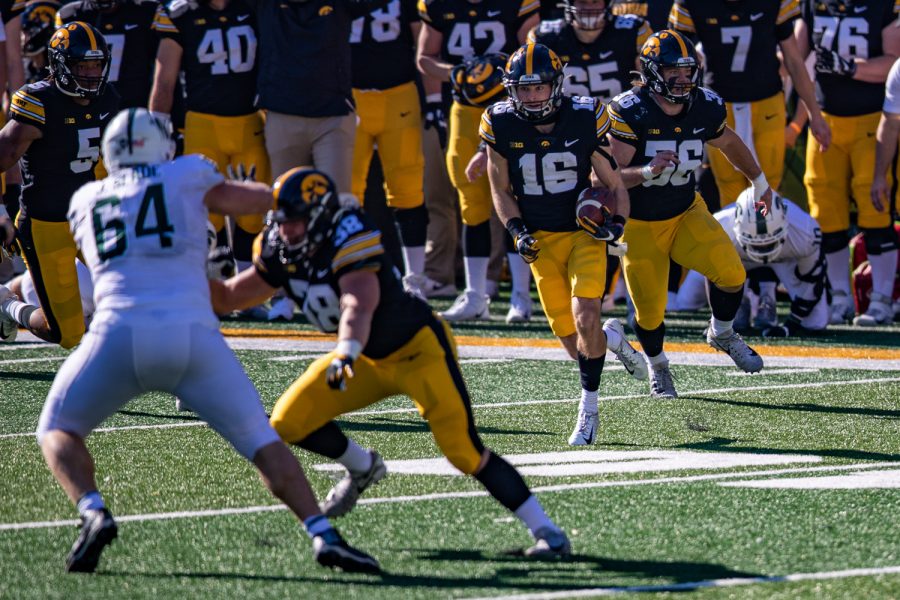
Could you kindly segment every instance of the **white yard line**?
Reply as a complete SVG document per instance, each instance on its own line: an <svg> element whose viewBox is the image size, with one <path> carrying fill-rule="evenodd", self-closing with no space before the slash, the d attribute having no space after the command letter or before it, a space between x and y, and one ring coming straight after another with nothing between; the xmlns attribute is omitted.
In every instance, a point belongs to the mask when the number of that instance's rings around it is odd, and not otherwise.
<svg viewBox="0 0 900 600"><path fill-rule="evenodd" d="M63 361L68 357L64 356L59 357L46 357L34 358L16 359L0 360L0 365L15 364L29 363L44 362L59 361Z"/></svg>
<svg viewBox="0 0 900 600"><path fill-rule="evenodd" d="M790 389L816 388L843 385L875 383L900 383L900 377L888 377L851 380L844 380L790 384L781 384L688 390L681 391L680 396L691 396L713 394L722 394L749 391L760 391ZM578 399L550 399L546 400L523 400L472 405L473 409L490 409L532 405L578 403ZM204 421L187 422L100 428L93 431L97 433L103 433L147 429L163 429L183 427L206 426ZM417 408L380 409L365 411L358 411L341 416L344 420L351 417L393 414L418 414ZM608 401L649 398L648 394L630 394L601 398L601 402ZM0 439L35 436L35 432L20 432L16 433L0 434Z"/></svg>
<svg viewBox="0 0 900 600"><path fill-rule="evenodd" d="M530 594L493 596L468 600L554 600L562 598L584 598L601 597L629 593L639 593L691 591L703 588L720 588L772 583L782 583L808 581L815 581L896 574L900 574L900 565L883 567L863 568L805 573L796 573L778 576L770 576L714 579L670 584L626 586L618 587L576 589L554 592L547 592Z"/></svg>
<svg viewBox="0 0 900 600"><path fill-rule="evenodd" d="M839 465L717 473L691 476L652 478L611 481L600 481L535 487L531 490L538 493L548 493L597 488L616 487L627 487L643 485L692 483L734 478L773 476L801 473L872 469L897 466L897 462L882 462L878 463L861 463L849 465ZM136 522L217 516L224 516L286 510L286 505L270 505L236 508L115 516L118 522ZM467 492L451 492L389 497L364 498L359 501L359 505L389 504L452 499L483 497L488 497L487 491L469 491ZM10 523L0 523L0 532L33 529L63 527L78 525L79 521L73 519L69 520Z"/></svg>

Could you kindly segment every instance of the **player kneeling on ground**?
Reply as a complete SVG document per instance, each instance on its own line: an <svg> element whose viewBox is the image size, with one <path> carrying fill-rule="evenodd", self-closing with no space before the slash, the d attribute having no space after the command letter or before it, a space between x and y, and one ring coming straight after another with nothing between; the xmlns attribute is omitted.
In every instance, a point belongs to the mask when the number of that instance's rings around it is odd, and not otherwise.
<svg viewBox="0 0 900 600"><path fill-rule="evenodd" d="M144 108L131 108L114 117L102 139L103 154L110 176L82 187L74 195L67 215L77 244L91 272L95 286L96 313L89 332L61 368L51 388L38 425L38 439L49 468L77 507L82 519L81 532L66 561L67 571L94 572L103 548L117 537L117 526L96 486L93 461L83 438L131 399L147 391L166 391L184 399L197 414L256 466L269 489L302 519L312 540L317 562L350 571L376 572L380 569L376 560L346 544L322 515L300 465L269 424L258 393L220 333L217 320L210 307L205 265L207 256L206 222L209 208L225 214L251 214L265 212L272 204L271 188L263 184L225 181L211 162L196 154L172 160L176 147L165 127Z"/></svg>
<svg viewBox="0 0 900 600"><path fill-rule="evenodd" d="M449 461L462 472L478 479L493 497L523 521L537 542L525 552L530 556L557 556L569 554L571 546L565 534L550 520L517 471L509 463L483 446L475 428L469 396L457 361L456 348L449 326L433 313L426 302L403 290L399 272L394 268L381 243L381 234L356 204L340 200L331 178L315 168L294 168L278 178L274 185L276 207L254 247L254 268L224 282L210 281L214 307L220 314L261 302L283 288L319 330L338 334L336 349L312 363L281 397L272 411L271 422L283 440L342 463L349 474L331 490L322 507L326 516L340 516L352 510L362 492L385 476L384 460L375 451L367 451L345 436L333 419L393 395L404 394L411 398L422 416L428 420L436 442Z"/></svg>
<svg viewBox="0 0 900 600"><path fill-rule="evenodd" d="M786 288L791 299L790 315L779 325L775 309L774 286L760 286L760 300L754 326L760 328L764 337L786 337L821 331L828 325L829 309L826 294L826 267L821 247L822 236L818 223L797 205L773 192L772 208L764 217L755 208L752 189L748 188L741 193L736 203L717 212L714 216L731 238L749 277L754 271L770 268ZM678 292L678 306L681 310L698 308L707 302L704 279L698 272L691 270ZM750 324L750 303L746 290L741 312L746 310L747 316L739 320Z"/></svg>
<svg viewBox="0 0 900 600"><path fill-rule="evenodd" d="M625 340L622 325L612 318L601 327L600 308L605 286L607 244L614 244L621 236L629 208L628 195L608 153L599 147L610 125L604 104L592 98L563 96L563 66L555 52L540 44L528 43L517 50L508 61L503 81L510 98L487 109L482 118L480 134L488 146L488 170L495 209L515 242L518 253L531 265L544 311L554 333L580 368L582 395L576 427L569 439L570 446L592 444L598 424L598 389L608 346L636 379L647 379L647 366L642 356ZM581 229L576 214L580 191L589 187L592 170L607 187L619 210L604 223L598 217ZM587 194L600 192L588 189Z"/></svg>

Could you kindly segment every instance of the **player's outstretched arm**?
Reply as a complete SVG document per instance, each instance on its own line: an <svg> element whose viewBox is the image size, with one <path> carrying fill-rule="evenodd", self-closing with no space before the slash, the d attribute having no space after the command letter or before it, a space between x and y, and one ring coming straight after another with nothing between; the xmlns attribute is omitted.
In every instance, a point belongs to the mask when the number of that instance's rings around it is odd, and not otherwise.
<svg viewBox="0 0 900 600"><path fill-rule="evenodd" d="M750 180L753 190L756 203L765 203L764 215L771 208L772 192L761 168L747 146L731 128L726 126L722 134L717 138L708 141L709 144L721 150L734 167Z"/></svg>
<svg viewBox="0 0 900 600"><path fill-rule="evenodd" d="M237 216L242 215L263 214L273 208L274 200L271 189L267 184L249 181L236 181L226 180L209 190L204 198L205 203L211 212Z"/></svg>
<svg viewBox="0 0 900 600"><path fill-rule="evenodd" d="M226 315L236 310L240 310L256 306L270 298L275 293L276 289L268 284L257 272L255 268L249 268L224 281L216 280L209 280L210 292L213 311L219 315Z"/></svg>

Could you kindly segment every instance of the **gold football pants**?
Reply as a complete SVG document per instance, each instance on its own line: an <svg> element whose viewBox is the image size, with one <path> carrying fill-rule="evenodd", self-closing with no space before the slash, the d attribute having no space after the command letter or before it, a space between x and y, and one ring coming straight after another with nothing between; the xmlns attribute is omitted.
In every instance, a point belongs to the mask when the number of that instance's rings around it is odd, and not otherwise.
<svg viewBox="0 0 900 600"><path fill-rule="evenodd" d="M17 223L19 241L26 264L32 276L34 286L54 340L67 350L78 344L85 332L85 323L75 261L77 254L77 247L70 231L68 222L47 222L25 217L20 214Z"/></svg>
<svg viewBox="0 0 900 600"><path fill-rule="evenodd" d="M413 81L385 90L352 90L359 120L356 131L352 178L352 193L363 201L373 150L377 147L384 176L387 205L394 208L407 209L423 205L424 156L422 145L422 123L418 92Z"/></svg>
<svg viewBox="0 0 900 600"><path fill-rule="evenodd" d="M485 175L470 183L465 176L466 166L476 152L480 140L479 131L481 117L484 112L482 108L463 105L454 101L450 110L448 129L448 145L446 157L448 171L452 184L459 192L462 222L467 226L476 226L485 222L491 217L492 199L488 177Z"/></svg>
<svg viewBox="0 0 900 600"><path fill-rule="evenodd" d="M185 154L203 154L217 164L221 172L225 174L228 165L236 166L242 163L247 170L252 166L256 166L256 181L267 183L271 182L270 164L265 145L263 116L260 112L234 117L226 117L188 111L185 118ZM235 221L240 228L249 233L258 233L262 228L264 215L243 215L236 217ZM224 227L224 216L210 213L209 218L218 232Z"/></svg>
<svg viewBox="0 0 900 600"><path fill-rule="evenodd" d="M602 298L605 289L606 269L606 244L593 238L581 230L572 232L552 232L538 231L533 234L538 241L540 250L537 260L530 265L534 276L541 303L554 335L561 338L574 334L576 330L572 309L572 298L576 296L584 298Z"/></svg>
<svg viewBox="0 0 900 600"><path fill-rule="evenodd" d="M862 228L872 229L889 227L891 220L889 210L882 213L875 210L870 198L876 143L875 136L880 116L880 112L851 117L839 117L827 114L822 114L832 130L831 146L823 153L812 134L808 135L804 181L808 192L809 212L818 222L823 233L832 233L849 229L850 198L855 198L858 214L858 225Z"/></svg>
<svg viewBox="0 0 900 600"><path fill-rule="evenodd" d="M278 400L272 412L271 424L285 442L296 443L339 416L368 406L386 397L400 394L409 396L419 412L428 422L437 445L450 462L463 473L473 474L479 465L484 447L475 429L469 396L457 361L456 348L449 326L442 319L436 318L420 329L412 339L394 353L382 359L372 359L362 355L353 363L354 376L348 380L344 391L332 390L326 382L326 370L336 354L332 352L316 360L288 389Z"/></svg>
<svg viewBox="0 0 900 600"><path fill-rule="evenodd" d="M623 260L623 270L627 287L635 307L635 317L640 327L646 330L656 329L663 321L667 301L670 258L687 269L696 270L721 289L742 285L746 278L745 270L730 238L719 223L709 212L702 198L696 193L694 203L683 213L670 219L659 221L628 220L623 238L628 245L628 251Z"/></svg>

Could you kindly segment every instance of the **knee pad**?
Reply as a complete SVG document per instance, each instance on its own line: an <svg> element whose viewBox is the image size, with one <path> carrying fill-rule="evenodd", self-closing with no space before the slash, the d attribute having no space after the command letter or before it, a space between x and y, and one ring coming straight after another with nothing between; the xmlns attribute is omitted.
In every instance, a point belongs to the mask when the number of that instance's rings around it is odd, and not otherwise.
<svg viewBox="0 0 900 600"><path fill-rule="evenodd" d="M841 231L831 232L822 234L822 248L825 253L829 254L843 250L849 243L849 233L846 229Z"/></svg>
<svg viewBox="0 0 900 600"><path fill-rule="evenodd" d="M898 246L897 234L892 226L874 229L862 229L866 250L868 255L877 255L897 250Z"/></svg>

